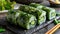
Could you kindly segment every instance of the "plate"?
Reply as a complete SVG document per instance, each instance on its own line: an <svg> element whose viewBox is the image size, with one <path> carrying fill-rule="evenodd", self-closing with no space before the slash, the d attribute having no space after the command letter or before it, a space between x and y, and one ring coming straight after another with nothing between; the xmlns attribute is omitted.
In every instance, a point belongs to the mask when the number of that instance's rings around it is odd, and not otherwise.
<svg viewBox="0 0 60 34"><path fill-rule="evenodd" d="M47 21L44 23L40 25L35 27L28 30L22 28L13 24L6 23L8 24L6 25L8 30L9 30L17 34L31 34L36 31L43 28L48 25L52 23L54 20L55 19L48 21ZM59 19L60 17L58 16L57 15L56 19Z"/></svg>

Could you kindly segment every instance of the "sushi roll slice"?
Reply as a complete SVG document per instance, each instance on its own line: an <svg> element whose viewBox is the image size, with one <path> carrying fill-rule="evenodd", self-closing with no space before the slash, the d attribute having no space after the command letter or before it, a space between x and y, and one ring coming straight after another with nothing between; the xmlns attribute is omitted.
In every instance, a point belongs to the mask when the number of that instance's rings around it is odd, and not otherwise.
<svg viewBox="0 0 60 34"><path fill-rule="evenodd" d="M46 14L47 20L50 20L56 17L56 14L55 9L47 7L45 7L43 8L42 9L47 12L46 13L47 15Z"/></svg>

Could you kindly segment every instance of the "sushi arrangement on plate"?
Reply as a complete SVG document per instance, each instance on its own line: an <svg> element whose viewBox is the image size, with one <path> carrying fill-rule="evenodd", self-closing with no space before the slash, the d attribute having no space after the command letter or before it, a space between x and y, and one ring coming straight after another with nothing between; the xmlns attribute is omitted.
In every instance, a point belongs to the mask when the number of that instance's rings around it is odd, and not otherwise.
<svg viewBox="0 0 60 34"><path fill-rule="evenodd" d="M8 23L13 23L11 24L20 25L18 26L22 27L26 29L30 29L33 28L37 25L41 25L42 24L47 20L51 20L55 18L56 16L56 14L55 9L48 7L45 6L40 4L34 3L32 3L28 5L22 5L18 8L20 9L14 10L9 10L6 18L7 18Z"/></svg>

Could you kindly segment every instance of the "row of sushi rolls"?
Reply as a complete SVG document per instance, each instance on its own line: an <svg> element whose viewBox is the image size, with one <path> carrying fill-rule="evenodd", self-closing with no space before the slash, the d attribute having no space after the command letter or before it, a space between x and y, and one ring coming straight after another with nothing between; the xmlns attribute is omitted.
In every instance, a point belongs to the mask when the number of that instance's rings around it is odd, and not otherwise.
<svg viewBox="0 0 60 34"><path fill-rule="evenodd" d="M0 3L1 5L0 5L0 12L1 10L8 10L7 16L6 16L6 19L8 23L11 23L16 25L19 25L21 27L26 29L31 29L31 28L34 28L36 25L40 25L46 22L45 22L53 19L56 18L56 12L54 8L51 8L37 3L30 3L29 5L21 4L18 9L13 9L13 8L16 3L16 2L11 2L7 0L5 1L5 0L0 0ZM57 20L55 19L57 25ZM2 4L1 3L2 3Z"/></svg>

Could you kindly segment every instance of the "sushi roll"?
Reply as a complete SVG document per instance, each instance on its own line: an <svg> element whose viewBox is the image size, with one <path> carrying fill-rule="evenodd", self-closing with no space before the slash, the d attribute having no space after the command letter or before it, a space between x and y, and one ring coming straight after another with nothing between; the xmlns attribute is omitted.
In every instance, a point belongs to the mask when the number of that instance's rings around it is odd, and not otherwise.
<svg viewBox="0 0 60 34"><path fill-rule="evenodd" d="M21 26L27 29L29 29L35 27L36 23L36 17L32 15L28 14L22 12L22 14L20 11L21 15L20 13L20 18L18 18L17 23Z"/></svg>
<svg viewBox="0 0 60 34"><path fill-rule="evenodd" d="M35 27L36 23L36 17L32 15L28 14L18 10L17 11L15 10L16 11L11 11L11 13L7 16L9 16L8 19L9 22L15 24L20 26L26 29L29 29ZM11 21L12 22L10 22L10 21Z"/></svg>
<svg viewBox="0 0 60 34"><path fill-rule="evenodd" d="M47 16L46 14L47 20L50 20L56 17L56 14L55 9L47 7L46 7L41 8L45 11L46 11Z"/></svg>
<svg viewBox="0 0 60 34"><path fill-rule="evenodd" d="M46 12L45 11L39 10L42 11L41 13L41 15L38 14L37 20L38 19L38 24L41 24L44 23L46 21ZM38 12L38 13L40 13Z"/></svg>
<svg viewBox="0 0 60 34"><path fill-rule="evenodd" d="M46 16L46 12L45 11L36 9L36 8L25 5L20 6L20 7L19 11L20 10L33 15L35 16L37 20L37 24L43 24L41 23L45 22ZM41 18L42 18L42 19L41 20Z"/></svg>

